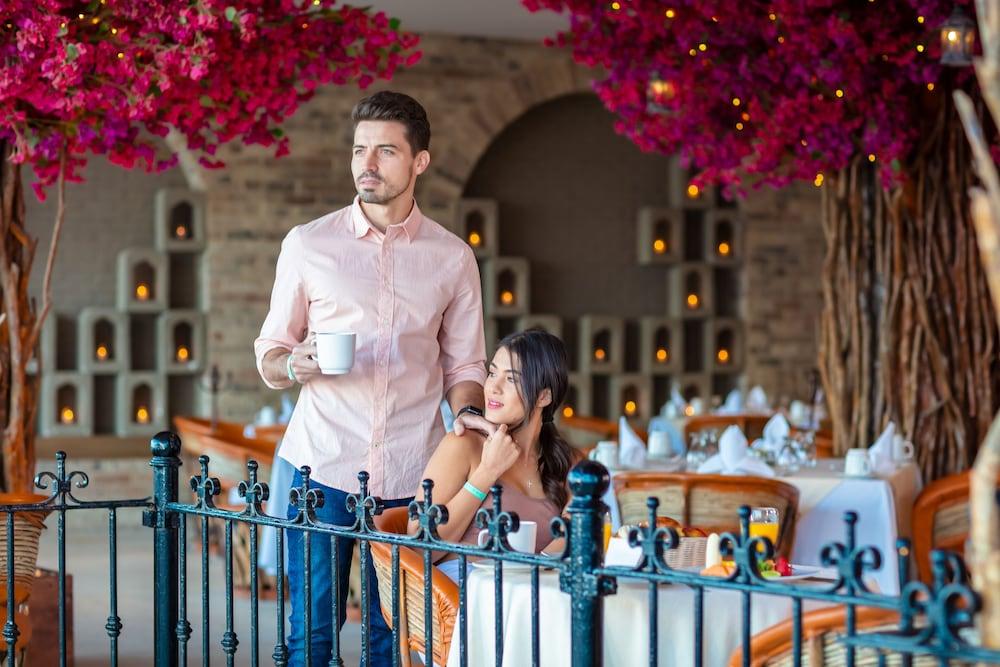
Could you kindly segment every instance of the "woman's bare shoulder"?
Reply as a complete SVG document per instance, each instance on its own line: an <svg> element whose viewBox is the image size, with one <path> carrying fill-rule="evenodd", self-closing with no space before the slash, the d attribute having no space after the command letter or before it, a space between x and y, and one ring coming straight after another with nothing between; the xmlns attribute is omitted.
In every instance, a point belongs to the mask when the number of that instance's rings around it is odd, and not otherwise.
<svg viewBox="0 0 1000 667"><path fill-rule="evenodd" d="M437 452L445 453L456 456L473 456L478 459L481 455L483 445L486 437L478 432L467 430L463 435L459 436L452 432L447 433L438 446Z"/></svg>

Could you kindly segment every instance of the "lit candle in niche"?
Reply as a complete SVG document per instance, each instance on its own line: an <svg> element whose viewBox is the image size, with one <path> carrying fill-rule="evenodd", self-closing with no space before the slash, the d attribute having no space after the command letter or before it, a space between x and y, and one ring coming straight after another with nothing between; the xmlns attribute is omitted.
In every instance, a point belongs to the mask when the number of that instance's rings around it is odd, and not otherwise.
<svg viewBox="0 0 1000 667"><path fill-rule="evenodd" d="M150 415L148 410L145 406L141 406L136 410L135 421L138 423L143 424L147 424L150 419Z"/></svg>
<svg viewBox="0 0 1000 667"><path fill-rule="evenodd" d="M179 362L185 362L189 360L190 356L190 352L188 348L184 345L180 345L177 349L176 354L176 360Z"/></svg>
<svg viewBox="0 0 1000 667"><path fill-rule="evenodd" d="M690 183L687 188L687 196L692 199L696 199L700 194L700 188L696 184Z"/></svg>
<svg viewBox="0 0 1000 667"><path fill-rule="evenodd" d="M637 405L635 401L630 400L625 403L624 409L627 416L631 416L635 414L637 409Z"/></svg>
<svg viewBox="0 0 1000 667"><path fill-rule="evenodd" d="M669 353L667 349L663 348L659 348L656 352L656 358L658 362L662 363L666 363L669 359Z"/></svg>
<svg viewBox="0 0 1000 667"><path fill-rule="evenodd" d="M684 409L684 414L689 417L694 415L694 409L691 405L687 405Z"/></svg>
<svg viewBox="0 0 1000 667"><path fill-rule="evenodd" d="M139 283L135 289L135 294L137 299L141 301L146 301L150 298L150 293L149 286L144 283Z"/></svg>
<svg viewBox="0 0 1000 667"><path fill-rule="evenodd" d="M730 352L725 348L720 348L717 352L717 359L719 363L724 364L728 363L730 356Z"/></svg>
<svg viewBox="0 0 1000 667"><path fill-rule="evenodd" d="M698 308L700 301L698 295L694 293L690 293L687 297L686 301L687 305L690 309L694 309Z"/></svg>
<svg viewBox="0 0 1000 667"><path fill-rule="evenodd" d="M731 248L728 242L719 242L717 249L719 256L728 256L731 252Z"/></svg>
<svg viewBox="0 0 1000 667"><path fill-rule="evenodd" d="M95 354L96 359L100 361L104 361L108 359L109 355L109 351L106 345L101 344L96 347Z"/></svg>
<svg viewBox="0 0 1000 667"><path fill-rule="evenodd" d="M573 416L574 414L574 410L570 405L569 407L568 405L563 408L562 412L563 416L568 418Z"/></svg>
<svg viewBox="0 0 1000 667"><path fill-rule="evenodd" d="M594 356L595 360L600 361L605 360L606 356L606 351L602 348L596 348L594 351Z"/></svg>
<svg viewBox="0 0 1000 667"><path fill-rule="evenodd" d="M176 239L186 239L188 235L188 230L186 226L182 225L178 225L174 230L174 234Z"/></svg>
<svg viewBox="0 0 1000 667"><path fill-rule="evenodd" d="M506 306L512 305L514 303L515 297L514 293L509 290L504 290L500 296L501 303Z"/></svg>
<svg viewBox="0 0 1000 667"><path fill-rule="evenodd" d="M480 234L476 231L472 231L468 237L468 241L471 246L476 248L481 246L482 242L482 238Z"/></svg>
<svg viewBox="0 0 1000 667"><path fill-rule="evenodd" d="M654 239L653 245L653 249L656 254L663 254L667 251L667 246L666 242L662 239Z"/></svg>
<svg viewBox="0 0 1000 667"><path fill-rule="evenodd" d="M60 421L64 424L73 424L75 421L75 413L71 407L66 406L61 409L60 414Z"/></svg>

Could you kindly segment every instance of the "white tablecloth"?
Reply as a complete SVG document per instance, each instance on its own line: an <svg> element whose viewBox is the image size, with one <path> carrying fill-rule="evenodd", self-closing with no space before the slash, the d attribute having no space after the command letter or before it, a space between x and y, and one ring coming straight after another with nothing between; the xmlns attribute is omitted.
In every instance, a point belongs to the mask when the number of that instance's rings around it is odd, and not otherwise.
<svg viewBox="0 0 1000 667"><path fill-rule="evenodd" d="M899 592L899 574L895 551L897 537L908 537L910 533L910 512L922 485L918 468L912 463L901 466L893 473L884 477L855 478L843 476L843 459L822 459L811 469L804 469L779 479L795 486L800 492L799 514L792 554L792 562L808 565L819 565L821 547L831 542L844 540L843 513L849 509L858 512L857 544L876 546L883 556L883 568L871 576L883 592L894 594ZM611 511L612 523L616 531L620 524L620 514L613 490L609 489L604 499Z"/></svg>
<svg viewBox="0 0 1000 667"><path fill-rule="evenodd" d="M647 584L621 580L617 593L606 597L604 603L604 665L632 667L649 663L649 609ZM684 586L659 586L658 640L659 664L687 667L694 664L694 591ZM559 590L558 575L544 572L539 576L540 661L545 667L570 665L571 628L571 598ZM518 667L531 664L531 587L529 573L510 573L505 569L503 587L503 666ZM705 665L724 666L731 653L740 645L742 610L740 593L731 591L706 590L704 597L703 651ZM493 572L473 569L468 580L468 663L470 667L495 665ZM791 616L791 599L753 594L751 605L751 631L756 633ZM448 661L449 667L459 666L459 634L456 626ZM803 607L807 611L817 607L818 603L806 602Z"/></svg>

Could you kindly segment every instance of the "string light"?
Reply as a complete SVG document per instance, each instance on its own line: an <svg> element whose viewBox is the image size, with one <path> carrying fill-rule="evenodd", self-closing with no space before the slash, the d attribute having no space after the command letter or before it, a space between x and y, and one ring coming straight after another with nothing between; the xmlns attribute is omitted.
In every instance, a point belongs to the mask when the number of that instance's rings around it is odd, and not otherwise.
<svg viewBox="0 0 1000 667"><path fill-rule="evenodd" d="M732 104L737 107L740 106L741 102L740 98L736 97L735 96L732 100Z"/></svg>
<svg viewBox="0 0 1000 667"><path fill-rule="evenodd" d="M697 51L693 48L689 50L689 55L694 56L698 55L697 54Z"/></svg>
<svg viewBox="0 0 1000 667"><path fill-rule="evenodd" d="M111 32L113 35L117 35L118 31L118 29L117 28L113 28L112 27Z"/></svg>
<svg viewBox="0 0 1000 667"><path fill-rule="evenodd" d="M736 128L738 131L742 131L744 128L744 124L741 122L737 122L736 124Z"/></svg>
<svg viewBox="0 0 1000 667"><path fill-rule="evenodd" d="M923 52L925 48L923 44L917 44L916 46L916 50L921 53Z"/></svg>
<svg viewBox="0 0 1000 667"><path fill-rule="evenodd" d="M777 40L779 44L783 44L785 41L785 40L784 36L779 35L777 39Z"/></svg>
<svg viewBox="0 0 1000 667"><path fill-rule="evenodd" d="M821 187L823 183L824 179L824 177L822 173L817 173L815 178L814 181L814 185L817 187Z"/></svg>
<svg viewBox="0 0 1000 667"><path fill-rule="evenodd" d="M928 91L933 91L935 87L935 85L933 82L929 82L928 81L927 86Z"/></svg>
<svg viewBox="0 0 1000 667"><path fill-rule="evenodd" d="M750 115L747 113L745 112L741 114L741 117L743 121L749 121L750 119Z"/></svg>
<svg viewBox="0 0 1000 667"><path fill-rule="evenodd" d="M675 11L672 9L666 9L665 14L666 18L671 19L673 19L676 15Z"/></svg>
<svg viewBox="0 0 1000 667"><path fill-rule="evenodd" d="M876 155L874 154L868 154L868 160L871 162L875 162L876 160Z"/></svg>
<svg viewBox="0 0 1000 667"><path fill-rule="evenodd" d="M702 52L706 51L708 46L704 43L700 43L698 46L698 50Z"/></svg>
<svg viewBox="0 0 1000 667"><path fill-rule="evenodd" d="M802 139L801 138L800 143L803 147L807 147L808 146L808 142L804 139Z"/></svg>
<svg viewBox="0 0 1000 667"><path fill-rule="evenodd" d="M123 59L125 57L123 52L119 52L118 51L117 56L119 59Z"/></svg>
<svg viewBox="0 0 1000 667"><path fill-rule="evenodd" d="M844 96L844 91L841 89L837 89L835 92L836 97L841 98L845 97Z"/></svg>
<svg viewBox="0 0 1000 667"><path fill-rule="evenodd" d="M921 24L923 24L925 21L925 17L923 16L918 16L917 18L917 22Z"/></svg>
<svg viewBox="0 0 1000 667"><path fill-rule="evenodd" d="M773 13L769 13L768 16L771 21L776 21L777 18L775 13L771 12Z"/></svg>
<svg viewBox="0 0 1000 667"><path fill-rule="evenodd" d="M615 11L616 11L620 10L621 6L619 2L612 2L611 4L611 8Z"/></svg>

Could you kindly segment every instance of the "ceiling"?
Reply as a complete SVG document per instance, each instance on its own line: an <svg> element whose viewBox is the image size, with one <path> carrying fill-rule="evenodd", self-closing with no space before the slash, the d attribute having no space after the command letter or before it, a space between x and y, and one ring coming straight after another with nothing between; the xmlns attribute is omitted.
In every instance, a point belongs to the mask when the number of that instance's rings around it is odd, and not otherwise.
<svg viewBox="0 0 1000 667"><path fill-rule="evenodd" d="M537 41L554 34L567 26L566 18L549 11L531 13L517 0L371 0L367 2L357 0L349 4L371 7L373 11L384 11L388 16L399 18L404 29L420 33L430 33Z"/></svg>

